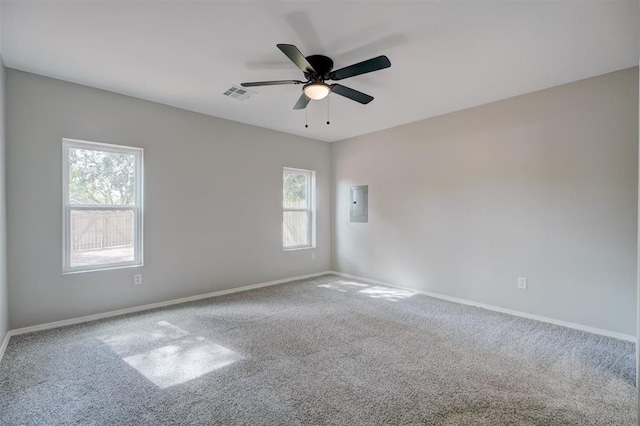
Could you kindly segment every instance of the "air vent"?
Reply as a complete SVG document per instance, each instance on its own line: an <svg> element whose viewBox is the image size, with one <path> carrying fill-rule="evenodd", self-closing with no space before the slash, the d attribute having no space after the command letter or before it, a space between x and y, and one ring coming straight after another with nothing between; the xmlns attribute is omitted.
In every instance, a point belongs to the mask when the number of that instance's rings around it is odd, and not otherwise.
<svg viewBox="0 0 640 426"><path fill-rule="evenodd" d="M240 101L243 101L257 93L244 88L233 85L228 90L223 93L223 95L236 99Z"/></svg>

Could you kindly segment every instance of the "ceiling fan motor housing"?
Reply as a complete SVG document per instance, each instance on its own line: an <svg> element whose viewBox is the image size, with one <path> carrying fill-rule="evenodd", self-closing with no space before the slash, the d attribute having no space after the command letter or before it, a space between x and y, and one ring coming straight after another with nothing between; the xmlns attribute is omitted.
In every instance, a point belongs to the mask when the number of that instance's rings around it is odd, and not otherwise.
<svg viewBox="0 0 640 426"><path fill-rule="evenodd" d="M311 55L305 58L309 63L315 69L316 73L303 72L306 78L311 81L323 81L329 78L329 74L332 70L334 65L332 59L326 56L322 55Z"/></svg>

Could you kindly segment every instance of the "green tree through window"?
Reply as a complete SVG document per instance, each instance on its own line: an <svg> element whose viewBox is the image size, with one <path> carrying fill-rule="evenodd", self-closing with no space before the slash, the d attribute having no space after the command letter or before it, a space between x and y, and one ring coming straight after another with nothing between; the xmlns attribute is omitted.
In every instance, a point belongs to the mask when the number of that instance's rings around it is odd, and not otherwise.
<svg viewBox="0 0 640 426"><path fill-rule="evenodd" d="M298 207L303 209L306 205L307 197L308 179L307 175L304 174L284 173L283 198L285 207L289 207L293 208Z"/></svg>
<svg viewBox="0 0 640 426"><path fill-rule="evenodd" d="M125 154L75 148L70 148L69 153L69 195L71 203L80 204L135 205L135 156Z"/></svg>

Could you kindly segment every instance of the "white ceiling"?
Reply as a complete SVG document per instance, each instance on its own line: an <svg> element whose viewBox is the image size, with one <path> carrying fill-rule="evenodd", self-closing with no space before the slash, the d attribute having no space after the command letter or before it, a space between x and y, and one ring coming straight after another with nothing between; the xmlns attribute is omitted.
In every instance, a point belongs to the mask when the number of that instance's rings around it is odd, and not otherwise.
<svg viewBox="0 0 640 426"><path fill-rule="evenodd" d="M370 1L313 2L305 1L210 2L169 1L2 1L2 55L6 66L221 117L325 141L334 141L637 65L639 48L639 7L637 1ZM327 100L311 102L308 108L309 129L305 129L305 112L291 110L301 92L301 86L275 86L254 88L257 94L242 102L221 95L228 87L245 81L303 79L300 71L275 47L277 43L296 44L305 55L322 54L333 57L336 69L385 53L393 63L391 68L341 81L345 85L376 97L366 107L337 95L329 95L331 125L326 125Z"/></svg>

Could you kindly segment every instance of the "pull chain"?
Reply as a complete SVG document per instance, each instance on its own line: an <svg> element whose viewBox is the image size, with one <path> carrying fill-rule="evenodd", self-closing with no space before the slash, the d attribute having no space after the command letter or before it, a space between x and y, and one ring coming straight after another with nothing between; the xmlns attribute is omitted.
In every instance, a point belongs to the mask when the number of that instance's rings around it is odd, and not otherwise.
<svg viewBox="0 0 640 426"><path fill-rule="evenodd" d="M308 108L305 108L305 128L308 128Z"/></svg>
<svg viewBox="0 0 640 426"><path fill-rule="evenodd" d="M327 98L327 120L326 124L328 125L330 124L329 117L329 101L330 97L328 95Z"/></svg>

